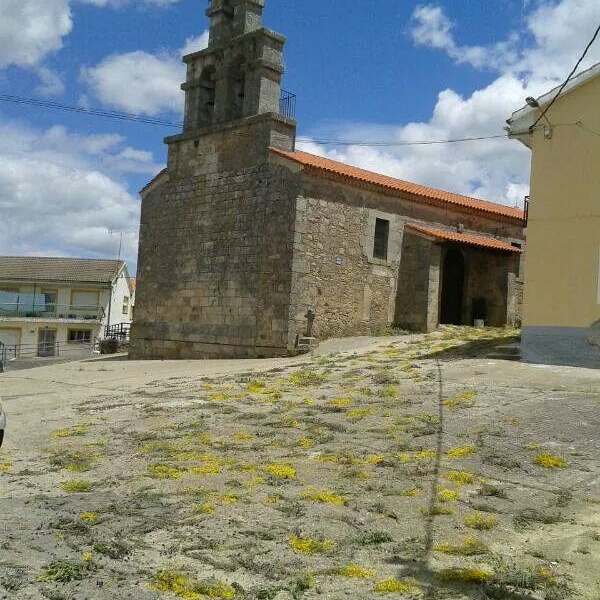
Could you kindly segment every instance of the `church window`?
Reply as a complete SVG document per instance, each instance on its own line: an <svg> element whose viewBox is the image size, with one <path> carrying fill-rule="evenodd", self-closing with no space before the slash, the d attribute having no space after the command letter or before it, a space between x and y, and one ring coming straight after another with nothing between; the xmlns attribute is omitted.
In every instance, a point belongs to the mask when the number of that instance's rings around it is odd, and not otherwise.
<svg viewBox="0 0 600 600"><path fill-rule="evenodd" d="M388 220L377 218L375 225L375 230L373 252L373 257L380 259L387 260L388 250L389 228L390 222Z"/></svg>

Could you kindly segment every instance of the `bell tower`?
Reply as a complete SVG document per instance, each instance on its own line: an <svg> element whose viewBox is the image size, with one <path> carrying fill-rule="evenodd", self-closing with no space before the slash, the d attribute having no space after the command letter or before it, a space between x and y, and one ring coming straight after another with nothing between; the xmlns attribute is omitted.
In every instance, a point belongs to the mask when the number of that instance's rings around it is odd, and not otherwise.
<svg viewBox="0 0 600 600"><path fill-rule="evenodd" d="M207 15L211 24L208 48L183 57L186 66L184 131L165 140L168 146L167 168L143 189L138 268L138 298L135 323L132 331L131 356L138 358L190 358L279 356L287 353L297 183L294 174L274 160L270 148L293 151L297 122L280 108L284 37L261 26L264 0L210 0Z"/></svg>
<svg viewBox="0 0 600 600"><path fill-rule="evenodd" d="M186 94L184 128L184 134L195 130L232 123L247 118L270 113L278 115L281 90L281 80L283 73L283 55L284 37L262 27L262 13L265 0L210 0L210 5L206 12L210 22L209 48L184 57L184 61L187 65L187 78L182 87Z"/></svg>

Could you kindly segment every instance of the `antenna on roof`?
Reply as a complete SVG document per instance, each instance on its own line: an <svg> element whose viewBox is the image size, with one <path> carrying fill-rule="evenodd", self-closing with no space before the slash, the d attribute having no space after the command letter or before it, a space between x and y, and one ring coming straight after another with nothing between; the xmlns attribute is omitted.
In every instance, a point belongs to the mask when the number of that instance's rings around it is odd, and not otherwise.
<svg viewBox="0 0 600 600"><path fill-rule="evenodd" d="M108 232L111 237L116 234L119 234L120 237L119 244L118 256L117 259L120 260L122 251L123 239L124 235L132 233L137 233L135 232L137 231L129 229L131 230L108 230Z"/></svg>

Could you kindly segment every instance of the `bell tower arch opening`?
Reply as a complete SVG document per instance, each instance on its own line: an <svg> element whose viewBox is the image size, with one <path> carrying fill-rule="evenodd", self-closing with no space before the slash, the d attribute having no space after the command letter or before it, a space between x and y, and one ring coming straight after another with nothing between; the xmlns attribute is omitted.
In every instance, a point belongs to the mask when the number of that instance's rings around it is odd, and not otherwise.
<svg viewBox="0 0 600 600"><path fill-rule="evenodd" d="M243 56L239 55L232 62L229 71L228 118L231 120L236 120L242 118L245 114L246 84L246 74Z"/></svg>
<svg viewBox="0 0 600 600"><path fill-rule="evenodd" d="M216 94L216 69L212 64L203 69L200 76L198 110L198 122L201 126L212 124L214 119Z"/></svg>

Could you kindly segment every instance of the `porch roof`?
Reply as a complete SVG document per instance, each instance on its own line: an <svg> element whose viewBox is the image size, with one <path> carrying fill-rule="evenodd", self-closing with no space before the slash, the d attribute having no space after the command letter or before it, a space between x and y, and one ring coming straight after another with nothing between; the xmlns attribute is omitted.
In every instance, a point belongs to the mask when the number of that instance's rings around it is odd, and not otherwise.
<svg viewBox="0 0 600 600"><path fill-rule="evenodd" d="M460 233L456 231L441 229L413 223L407 223L404 227L432 238L437 241L457 243L487 249L506 252L523 253L522 249L514 246L507 242L493 237L469 233Z"/></svg>

